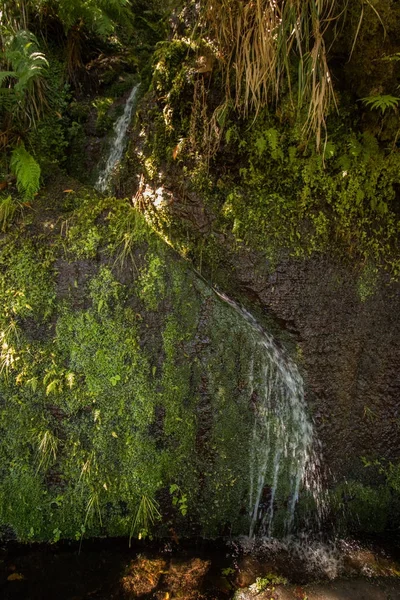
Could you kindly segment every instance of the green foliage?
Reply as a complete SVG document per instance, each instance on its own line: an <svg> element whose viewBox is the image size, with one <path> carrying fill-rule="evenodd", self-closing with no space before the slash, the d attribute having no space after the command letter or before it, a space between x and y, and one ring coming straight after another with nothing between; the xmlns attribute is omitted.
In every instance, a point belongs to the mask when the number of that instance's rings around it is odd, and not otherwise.
<svg viewBox="0 0 400 600"><path fill-rule="evenodd" d="M17 204L11 195L7 196L0 197L0 219L1 231L4 233L7 228L10 224L17 208Z"/></svg>
<svg viewBox="0 0 400 600"><path fill-rule="evenodd" d="M375 487L365 485L358 481L350 481L345 484L338 485L332 496L333 509L343 516L341 525L347 530L358 532L378 533L384 531L389 519L391 508L391 496L389 488L383 485Z"/></svg>
<svg viewBox="0 0 400 600"><path fill-rule="evenodd" d="M123 69L130 71L136 68L135 52L130 46L140 46L135 37L140 37L148 58L163 26L152 41L141 33L134 37L132 27L136 11L139 20L141 13L146 14L150 25L163 20L163 11L154 10L153 3L131 2L127 0L103 0L96 2L89 0L28 0L21 9L15 2L3 2L0 47L2 51L0 62L0 146L8 154L21 139L40 165L45 176L52 173L53 164L64 165L70 155L70 164L79 163L79 173L83 179L87 175L82 164L83 140L67 113L71 90L65 82L68 77L72 87L80 88L88 83L89 76L83 65L93 60L91 81L103 82L104 63L110 64L109 72L113 72L114 80L118 75L119 92L116 87L114 91L117 95L132 75L123 73ZM104 132L112 124L102 105L98 114L98 133ZM120 72L114 73L116 61ZM97 58L101 54L103 59L97 63ZM66 148L71 143L70 153Z"/></svg>
<svg viewBox="0 0 400 600"><path fill-rule="evenodd" d="M369 469L372 469L372 473L376 476L384 476L390 489L393 490L395 496L397 496L400 502L400 462L396 463L389 462L388 464L386 460L376 458L373 460L369 460L365 457L362 457L363 466Z"/></svg>
<svg viewBox="0 0 400 600"><path fill-rule="evenodd" d="M89 194L85 197L80 199L80 207L74 212L72 217L66 220L63 225L63 232L65 236L67 250L78 258L94 258L100 246L105 228L104 223L100 222L100 217L110 206L110 199L106 199L102 201Z"/></svg>
<svg viewBox="0 0 400 600"><path fill-rule="evenodd" d="M41 432L37 435L38 451L37 450L38 456L38 464L37 471L41 470L42 468L46 471L49 467L57 458L57 453L59 442L58 438L49 430L45 430L47 431Z"/></svg>
<svg viewBox="0 0 400 600"><path fill-rule="evenodd" d="M139 158L145 179L158 184L159 173L172 168L175 181L177 172L185 189L201 197L213 218L213 231L233 233L238 243L261 249L273 262L283 253L299 257L309 256L313 253L332 252L340 259L361 265L369 263L388 270L395 278L400 272L397 248L400 227L396 204L400 155L394 142L399 136L395 110L398 99L395 94L364 95L364 104L378 109L385 119L364 113L362 125L347 90L335 97L340 113L325 115L318 92L313 98L318 105L317 115L296 113L290 97L298 92L304 101L311 89L304 78L289 91L279 84L280 96L276 107L270 106L243 117L226 110L220 124L218 107L221 100L221 73L214 63L206 76L198 74L196 58L213 55L213 51L198 35L189 40L185 38L159 44L154 55L153 86L149 114L142 116L146 126L145 154ZM244 56L248 46L255 42L251 36L239 48L227 41L234 39L238 30L233 31L227 15L237 15L239 29L250 15L254 16L246 31L254 31L256 19L264 19L266 12L252 13L262 2L249 7L247 17L238 2L227 3L223 14L216 11L216 3L206 3L211 15L207 30L213 29L218 43L227 45L219 58L235 57L226 63L223 77L230 78L230 94L236 81L236 92L247 85L244 74L255 73L260 65L243 59L242 76L235 80L229 68L234 64L238 76L237 55ZM198 231L190 238L191 227L180 223L168 209L159 212L153 223L181 250L210 261L218 250L214 239L206 233L198 244ZM321 145L320 156L306 141L302 123L309 118L326 129L327 139ZM368 27L381 28L377 13L368 10L361 19L359 43L365 47ZM288 77L295 83L298 73L305 73L312 62L305 52L300 64L288 61L283 68L289 69ZM212 122L221 136L221 124L226 131L218 154L210 152ZM260 95L268 93L266 84L259 95L241 94L237 104L259 103ZM360 6L351 6L348 28L360 19ZM327 76L328 69L315 70L313 84ZM260 78L248 83L249 88L265 81L265 70L260 69ZM311 27L306 19L293 26L292 30ZM304 35L296 43L312 44L317 41ZM390 22L394 32L399 19L393 15ZM320 10L305 4L304 11ZM377 85L376 89L395 89L394 85L389 87ZM381 56L374 37L374 52ZM282 39L279 53L287 47ZM383 81L387 76L379 63ZM217 31L217 23L222 23L224 28Z"/></svg>
<svg viewBox="0 0 400 600"><path fill-rule="evenodd" d="M5 61L10 63L12 70L0 72L0 86L5 84L6 88L0 87L0 108L2 99L6 100L7 106L17 112L21 112L29 120L37 121L40 117L46 100L44 85L44 77L48 64L45 55L39 51L37 39L30 31L21 30L5 37L5 51L4 55Z"/></svg>
<svg viewBox="0 0 400 600"><path fill-rule="evenodd" d="M138 294L145 304L146 308L149 310L156 310L165 295L165 290L164 273L165 265L160 257L155 254L148 254L148 264L140 273L138 280Z"/></svg>
<svg viewBox="0 0 400 600"><path fill-rule="evenodd" d="M249 369L254 373L253 387L263 383L262 349L238 315L223 304L155 238L127 201L76 197L78 207L70 216L69 228L62 230L63 248L55 231L49 239L32 236L32 229L20 226L1 238L0 251L1 354L0 379L0 524L13 528L19 539L56 541L65 538L81 540L86 536L111 535L138 536L165 535L171 526L190 536L199 525L204 535L213 536L228 528L234 536L248 528L249 446L255 418L250 406ZM97 259L88 278L70 275L82 269L81 252L86 243L85 232L95 227L98 234ZM128 233L129 251L133 257L121 270L115 255ZM359 496L355 510L375 511L375 495ZM287 490L284 484L277 489L276 502L280 507L287 506ZM176 509L163 511L170 503ZM54 271L55 259L59 268L59 274ZM81 235L83 246L76 244Z"/></svg>
<svg viewBox="0 0 400 600"><path fill-rule="evenodd" d="M64 165L66 158L66 152L68 144L67 135L67 129L71 125L67 114L68 107L71 97L71 91L69 86L65 81L65 70L64 65L53 57L52 57L45 76L46 96L46 109L34 128L29 132L29 143L32 148L45 176L54 172L54 165L58 164Z"/></svg>
<svg viewBox="0 0 400 600"><path fill-rule="evenodd" d="M250 586L250 589L260 593L266 590L272 586L281 585L286 585L289 581L284 577L272 573L262 577L258 577L255 583Z"/></svg>
<svg viewBox="0 0 400 600"><path fill-rule="evenodd" d="M126 10L129 5L128 0L99 0L94 3L89 0L61 0L57 3L56 12L66 31L68 31L82 22L89 29L101 37L105 37L111 34L114 30L117 23L129 18L129 12ZM55 10L55 6L52 0L47 0L45 3Z"/></svg>
<svg viewBox="0 0 400 600"><path fill-rule="evenodd" d="M16 176L18 189L25 199L28 200L32 199L35 193L39 190L41 170L39 165L34 158L25 148L24 144L21 143L13 149L11 160L11 170Z"/></svg>
<svg viewBox="0 0 400 600"><path fill-rule="evenodd" d="M301 136L295 128L271 127L271 119L259 117L258 123L244 136L236 152L241 158L239 177L220 181L220 189L226 197L220 209L221 225L233 232L236 238L266 251L272 258L282 250L287 249L296 257L329 250L343 257L352 256L358 260L387 268L396 277L400 272L400 265L396 251L399 228L399 221L394 207L400 162L400 155L397 150L387 154L380 149L376 139L370 134L343 134L330 141L326 148L325 159L312 152L301 152Z"/></svg>
<svg viewBox="0 0 400 600"><path fill-rule="evenodd" d="M21 319L32 316L39 322L48 320L54 310L55 300L54 274L53 270L54 258L54 253L51 249L44 247L38 247L28 240L22 245L11 238L0 245L0 300L2 307L0 320L4 328L14 318Z"/></svg>
<svg viewBox="0 0 400 600"><path fill-rule="evenodd" d="M172 497L172 502L173 506L176 506L182 515L182 516L186 516L188 508L187 505L187 495L183 493L180 487L176 484L171 484L169 491Z"/></svg>
<svg viewBox="0 0 400 600"><path fill-rule="evenodd" d="M372 109L376 110L380 110L383 115L387 109L395 110L398 106L400 98L389 95L372 95L361 99L364 105Z"/></svg>
<svg viewBox="0 0 400 600"><path fill-rule="evenodd" d="M388 483L393 490L400 496L400 463L394 464L390 463L386 471L386 475Z"/></svg>
<svg viewBox="0 0 400 600"><path fill-rule="evenodd" d="M364 302L371 296L375 293L378 283L378 270L371 264L367 264L363 269L358 279L358 293L361 301Z"/></svg>
<svg viewBox="0 0 400 600"><path fill-rule="evenodd" d="M0 523L12 523L16 534L19 540L27 542L33 540L43 529L44 524L43 517L43 511L40 507L47 504L46 491L40 481L35 475L20 464L16 463L14 469L3 478L0 490Z"/></svg>
<svg viewBox="0 0 400 600"><path fill-rule="evenodd" d="M129 540L129 545L130 545L133 534L137 534L138 539L143 539L149 536L152 528L161 517L158 507L158 503L153 499L145 495L143 495L140 501L135 517L132 522Z"/></svg>
<svg viewBox="0 0 400 600"><path fill-rule="evenodd" d="M155 235L151 231L142 214L126 199L104 198L98 198L90 193L83 197L79 197L79 205L71 217L63 223L62 231L65 238L65 249L78 258L94 258L101 249L113 257L115 265L124 266L127 262L135 265L134 249L140 242L155 240Z"/></svg>
<svg viewBox="0 0 400 600"><path fill-rule="evenodd" d="M112 127L114 121L113 121L112 117L108 115L108 112L111 107L113 103L113 98L109 97L102 97L96 99L93 103L94 108L96 109L97 113L96 129L97 135L103 135L109 131Z"/></svg>
<svg viewBox="0 0 400 600"><path fill-rule="evenodd" d="M22 96L32 81L38 77L44 75L45 70L48 66L48 62L42 52L38 51L38 43L36 38L31 32L24 30L20 30L6 41L6 48L5 59L11 63L12 71L8 72L1 72L1 78L3 81L7 78L15 78L17 81L13 88L18 98Z"/></svg>
<svg viewBox="0 0 400 600"><path fill-rule="evenodd" d="M115 262L122 267L127 263L132 263L137 272L138 270L135 262L134 251L138 244L151 239L154 235L151 231L142 213L126 201L121 201L117 207L114 204L114 210L108 214L108 225L111 235L112 240L110 246L111 253L116 257Z"/></svg>

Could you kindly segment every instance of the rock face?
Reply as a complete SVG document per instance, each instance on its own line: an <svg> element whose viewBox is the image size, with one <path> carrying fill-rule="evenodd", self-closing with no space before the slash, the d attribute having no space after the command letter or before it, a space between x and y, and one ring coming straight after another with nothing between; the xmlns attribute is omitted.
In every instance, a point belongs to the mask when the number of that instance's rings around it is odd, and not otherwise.
<svg viewBox="0 0 400 600"><path fill-rule="evenodd" d="M324 253L303 259L284 257L272 265L262 255L243 245L232 244L228 236L214 230L214 218L202 204L201 198L181 192L183 184L171 202L172 181L167 181L169 201L166 205L151 206L162 214L159 222L166 218L170 221L180 223L180 227L191 232L193 239L206 244L212 237L218 258L217 266L202 264L203 270L211 272L214 280L249 307L257 307L266 318L272 318L272 326L287 334L288 346L298 345L295 358L302 370L309 409L315 422L331 484L348 478L368 483L376 477L377 472L364 468L365 461L378 459L384 466L400 457L400 405L400 284L389 280L388 275L361 274L350 262L346 263ZM378 474L378 482L384 481Z"/></svg>
<svg viewBox="0 0 400 600"><path fill-rule="evenodd" d="M154 526L160 535L211 536L248 534L250 517L256 504L255 526L258 531L258 508L262 503L274 535L292 526L292 516L312 437L302 446L302 431L310 432L309 422L297 417L304 414L301 376L284 365L286 358L273 344L264 343L264 333L209 287L151 231L141 216L125 201L95 197L80 201L76 209L42 219L39 212L35 224L21 222L15 232L1 238L0 257L1 350L0 405L0 463L0 535L24 540L81 539L84 533L146 537ZM268 415L268 430L264 426L263 409ZM267 394L271 402L261 403ZM60 227L60 217L68 224ZM270 446L269 461L264 464Z"/></svg>
<svg viewBox="0 0 400 600"><path fill-rule="evenodd" d="M301 349L308 402L316 423L326 462L335 476L351 476L362 467L361 457L383 457L393 460L399 457L400 449L399 425L400 365L400 286L380 281L371 295L363 303L358 293L356 276L350 267L339 266L325 256L307 260L285 260L271 274L266 266L261 274L259 264L238 261L235 276L239 288L257 298L264 310L271 313L293 334Z"/></svg>
<svg viewBox="0 0 400 600"><path fill-rule="evenodd" d="M234 600L251 600L256 598L259 600L296 600L300 598L306 598L309 600L328 600L333 597L345 600L355 600L362 598L365 600L386 600L389 598L400 598L400 587L397 581L381 579L374 579L370 581L359 579L352 580L339 580L331 583L317 584L313 584L304 587L294 586L275 588L260 593L260 592L249 590L238 591L234 597Z"/></svg>
<svg viewBox="0 0 400 600"><path fill-rule="evenodd" d="M0 400L0 535L25 540L82 539L82 535L147 535L153 527L163 536L232 536L249 533L249 515L256 513L256 534L266 514L275 519L268 533L279 535L287 529L287 513L300 492L300 505L294 523L303 523L313 500L297 482L296 436L306 421L297 418L304 401L293 403L290 418L283 421L279 403L287 401L290 380L286 389L259 330L227 301L223 300L150 230L147 224L128 202L95 197L78 199L74 208L61 204L59 213L39 213L35 222L24 221L0 240L1 355ZM229 238L215 236L222 256L213 281L256 313L257 321L276 337L273 347L284 365L288 354L300 366L306 386L308 411L314 417L323 455L332 477L328 483L338 509L350 505L349 525L368 530L383 529L396 514L396 499L380 471L399 456L396 404L399 387L399 297L396 286L378 282L369 297L351 269L322 257L304 261L285 259L274 268L247 248L229 249ZM200 227L209 236L212 222L205 210L184 214L204 214ZM365 469L360 457L381 460L375 469ZM261 484L254 468L254 456L263 458ZM171 193L168 210L179 211L179 200ZM371 486L366 476L378 472L381 479ZM349 488L340 487L344 478L352 480ZM365 299L358 298L361 285ZM203 274L209 266L205 256Z"/></svg>

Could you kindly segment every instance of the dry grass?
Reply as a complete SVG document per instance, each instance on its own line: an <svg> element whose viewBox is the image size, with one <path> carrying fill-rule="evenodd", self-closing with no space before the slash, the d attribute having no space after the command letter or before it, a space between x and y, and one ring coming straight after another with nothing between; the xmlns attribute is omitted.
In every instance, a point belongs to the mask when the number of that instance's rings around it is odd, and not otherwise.
<svg viewBox="0 0 400 600"><path fill-rule="evenodd" d="M207 91L204 78L200 78L195 82L191 116L190 120L188 141L193 152L197 151L200 152L207 162L214 156L219 147L223 131L223 127L229 107L229 100L226 100L214 110L212 115L209 118Z"/></svg>
<svg viewBox="0 0 400 600"><path fill-rule="evenodd" d="M234 88L234 103L246 115L250 110L256 113L266 104L278 101L283 88L289 89L294 104L306 113L305 131L315 134L318 147L321 142L321 134L325 127L325 120L329 107L334 99L331 76L329 71L324 37L328 28L337 18L336 8L337 0L202 0L202 15L208 31L215 42L219 56L224 66L226 91L228 98ZM297 76L293 76L293 68L297 62ZM296 99L294 93L295 83L297 88Z"/></svg>

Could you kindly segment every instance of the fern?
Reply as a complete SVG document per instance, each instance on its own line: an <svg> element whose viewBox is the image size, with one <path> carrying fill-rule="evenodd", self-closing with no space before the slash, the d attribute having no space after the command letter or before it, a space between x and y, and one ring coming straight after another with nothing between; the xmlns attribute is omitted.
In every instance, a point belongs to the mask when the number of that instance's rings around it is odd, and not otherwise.
<svg viewBox="0 0 400 600"><path fill-rule="evenodd" d="M13 199L10 195L0 199L0 231L4 232L11 221L14 214L16 210L16 205Z"/></svg>
<svg viewBox="0 0 400 600"><path fill-rule="evenodd" d="M31 200L40 187L40 180L41 170L39 165L32 155L26 150L24 144L20 143L17 147L14 148L11 158L11 170L16 175L17 181L17 185L19 192L23 195L26 200Z"/></svg>
<svg viewBox="0 0 400 600"><path fill-rule="evenodd" d="M17 76L15 72L13 71L0 71L0 86L2 85L4 81L5 81L9 78L14 78Z"/></svg>
<svg viewBox="0 0 400 600"><path fill-rule="evenodd" d="M381 111L383 115L387 109L393 109L397 108L400 99L399 97L395 97L391 95L373 95L361 99L364 105L369 107L372 109L377 109Z"/></svg>
<svg viewBox="0 0 400 600"><path fill-rule="evenodd" d="M18 79L15 85L15 89L17 93L23 95L27 89L31 81L43 76L48 66L48 62L43 53L38 51L38 43L36 38L30 31L20 30L9 41L6 47L5 56L12 65L13 71L7 73L8 76Z"/></svg>
<svg viewBox="0 0 400 600"><path fill-rule="evenodd" d="M102 37L106 37L114 31L116 24L124 20L129 20L129 11L127 11L129 4L128 0L98 0L95 2L91 1L73 0L59 0L58 7L58 15L66 31L70 30L78 23L83 22L89 30Z"/></svg>
<svg viewBox="0 0 400 600"><path fill-rule="evenodd" d="M389 62L400 61L400 53L398 52L391 55L388 55L381 58L380 60Z"/></svg>

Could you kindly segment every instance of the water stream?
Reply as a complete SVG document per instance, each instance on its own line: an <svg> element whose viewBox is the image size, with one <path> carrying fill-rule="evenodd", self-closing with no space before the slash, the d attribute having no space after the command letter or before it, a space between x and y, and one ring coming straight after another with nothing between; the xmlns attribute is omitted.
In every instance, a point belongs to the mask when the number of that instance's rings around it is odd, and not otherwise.
<svg viewBox="0 0 400 600"><path fill-rule="evenodd" d="M317 516L322 512L324 507L320 468L320 461L311 421L307 414L305 402L303 381L296 364L281 351L272 337L261 327L252 314L222 293L215 290L218 296L232 307L248 324L252 332L254 348L248 375L250 402L254 415L250 446L249 467L249 496L248 500L249 526L249 537L270 537L278 532L288 535L293 531L295 512L301 489L306 490L312 499Z"/></svg>
<svg viewBox="0 0 400 600"><path fill-rule="evenodd" d="M303 381L296 364L281 351L272 337L259 324L252 314L222 293L214 290L223 302L228 303L247 324L253 344L253 354L249 363L250 367L247 376L248 384L249 404L254 416L250 443L249 462L249 496L248 501L249 537L271 537L277 534L289 535L292 531L295 518L295 512L301 489L306 489L313 500L316 514L322 511L322 488L320 476L320 462L311 422L306 411ZM132 116L139 88L139 83L132 90L127 100L123 114L114 124L114 138L106 164L95 185L98 190L104 192L108 189L114 169L121 159L125 147L126 135Z"/></svg>
<svg viewBox="0 0 400 600"><path fill-rule="evenodd" d="M118 118L114 125L114 134L109 155L105 167L100 173L94 188L103 193L109 189L110 182L114 171L121 159L126 145L126 134L132 118L132 114L136 103L140 84L136 84L132 89L125 105L124 111L120 118Z"/></svg>

